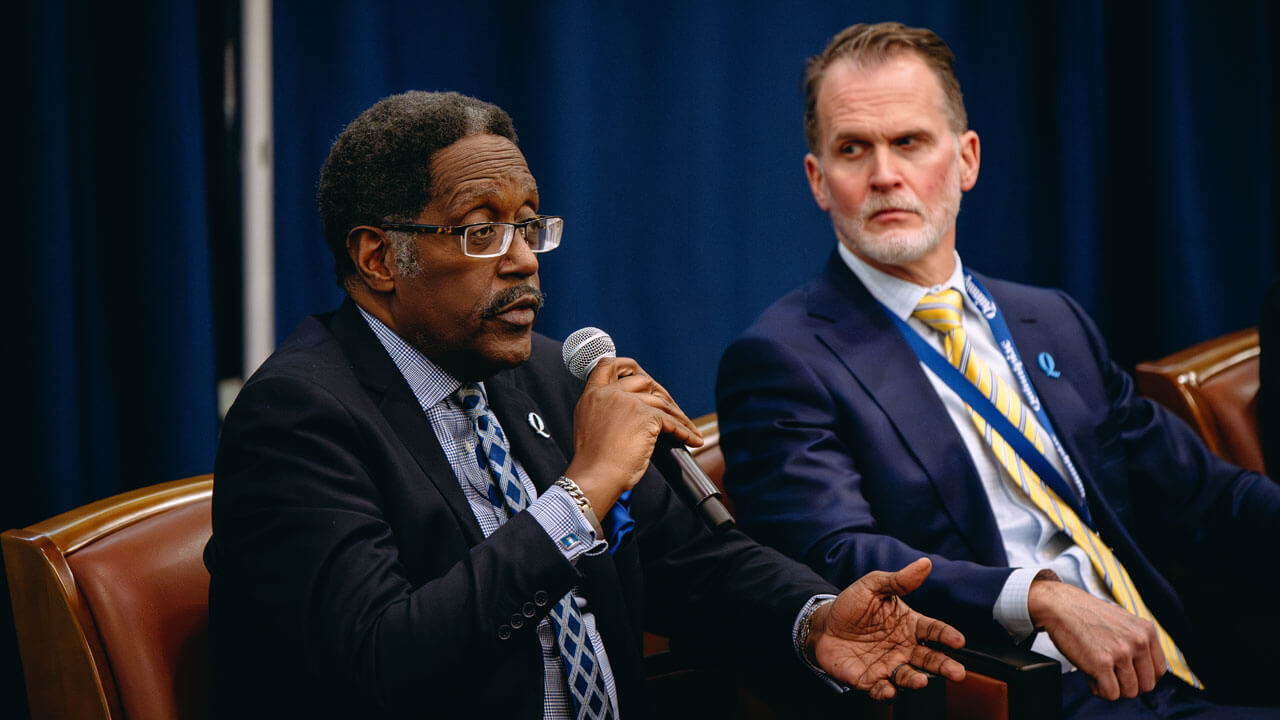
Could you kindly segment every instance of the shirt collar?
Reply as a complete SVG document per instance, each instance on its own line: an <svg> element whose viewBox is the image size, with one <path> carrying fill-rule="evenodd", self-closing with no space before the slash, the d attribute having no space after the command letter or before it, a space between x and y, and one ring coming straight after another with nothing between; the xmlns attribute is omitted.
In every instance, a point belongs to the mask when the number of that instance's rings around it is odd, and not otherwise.
<svg viewBox="0 0 1280 720"><path fill-rule="evenodd" d="M456 393L463 383L435 364L395 332L363 308L357 305L360 314L369 325L409 385L424 411ZM483 396L485 392L483 383L477 383Z"/></svg>
<svg viewBox="0 0 1280 720"><path fill-rule="evenodd" d="M891 313L904 320L910 317L926 293L938 293L946 289L958 290L965 304L972 302L965 291L963 280L964 274L962 262L957 252L953 251L955 262L952 274L944 283L931 287L922 286L894 276L872 266L849 250L844 244L837 242L837 250L841 259L862 283L874 298L888 308Z"/></svg>

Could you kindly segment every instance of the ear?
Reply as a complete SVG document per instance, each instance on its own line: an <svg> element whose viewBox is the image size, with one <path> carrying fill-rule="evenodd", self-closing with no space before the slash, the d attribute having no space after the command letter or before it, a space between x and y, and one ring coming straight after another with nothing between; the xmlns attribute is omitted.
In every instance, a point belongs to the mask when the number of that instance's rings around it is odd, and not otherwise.
<svg viewBox="0 0 1280 720"><path fill-rule="evenodd" d="M390 243L382 230L368 226L358 226L350 231L347 237L347 251L356 269L356 273L367 287L376 292L388 293L395 289L395 278L392 268Z"/></svg>
<svg viewBox="0 0 1280 720"><path fill-rule="evenodd" d="M812 153L807 153L804 160L806 174L815 202L825 212L829 211L828 197L824 174L818 158Z"/></svg>
<svg viewBox="0 0 1280 720"><path fill-rule="evenodd" d="M978 177L980 164L980 142L977 133L972 130L967 130L959 136L960 152L960 177L962 190L967 192L975 186Z"/></svg>

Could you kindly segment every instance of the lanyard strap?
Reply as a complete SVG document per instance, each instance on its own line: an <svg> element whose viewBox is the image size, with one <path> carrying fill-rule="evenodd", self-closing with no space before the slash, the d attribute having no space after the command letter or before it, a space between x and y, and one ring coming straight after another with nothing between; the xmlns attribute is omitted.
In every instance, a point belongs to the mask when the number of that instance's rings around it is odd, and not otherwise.
<svg viewBox="0 0 1280 720"><path fill-rule="evenodd" d="M1021 359L1001 310L984 286L971 273L965 273L965 289L969 296L987 318L994 337L1017 380L1027 403L1032 409L1040 425L1044 429L1065 467L1080 498L1085 498L1085 489L1080 476L1071 458L1061 443L1050 419L1026 375L1025 366Z"/></svg>
<svg viewBox="0 0 1280 720"><path fill-rule="evenodd" d="M980 414L984 419L1013 449L1024 462L1089 526L1093 527L1092 519L1080 495L1073 492L1062 477L1043 454L996 408L986 396L910 326L886 307L885 311L898 326L901 333L921 361L971 408ZM1051 430L1045 428L1046 434L1052 434Z"/></svg>

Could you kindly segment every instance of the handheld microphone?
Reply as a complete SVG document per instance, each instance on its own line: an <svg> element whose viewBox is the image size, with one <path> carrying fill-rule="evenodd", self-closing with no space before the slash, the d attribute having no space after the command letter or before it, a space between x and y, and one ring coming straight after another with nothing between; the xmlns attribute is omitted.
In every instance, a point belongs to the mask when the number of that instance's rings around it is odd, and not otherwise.
<svg viewBox="0 0 1280 720"><path fill-rule="evenodd" d="M683 445L664 435L658 441L652 461L666 478L678 476L682 479L681 489L709 527L715 532L723 532L733 527L735 522L721 501L722 494ZM585 380L603 357L616 358L616 348L610 336L599 328L585 327L569 335L562 346L562 356L567 369L580 380Z"/></svg>

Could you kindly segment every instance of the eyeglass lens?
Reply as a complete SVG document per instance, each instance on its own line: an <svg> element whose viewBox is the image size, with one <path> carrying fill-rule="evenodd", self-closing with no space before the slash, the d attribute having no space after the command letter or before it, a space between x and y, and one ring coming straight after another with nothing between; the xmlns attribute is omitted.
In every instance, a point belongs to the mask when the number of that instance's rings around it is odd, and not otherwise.
<svg viewBox="0 0 1280 720"><path fill-rule="evenodd" d="M475 257L490 257L502 254L507 249L517 229L515 225L504 223L488 223L469 227L462 238L465 254ZM531 251L536 253L548 251L558 246L563 225L562 218L539 218L521 226L524 238Z"/></svg>

